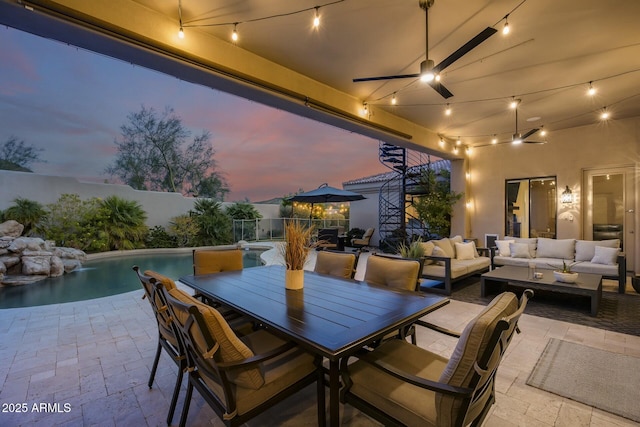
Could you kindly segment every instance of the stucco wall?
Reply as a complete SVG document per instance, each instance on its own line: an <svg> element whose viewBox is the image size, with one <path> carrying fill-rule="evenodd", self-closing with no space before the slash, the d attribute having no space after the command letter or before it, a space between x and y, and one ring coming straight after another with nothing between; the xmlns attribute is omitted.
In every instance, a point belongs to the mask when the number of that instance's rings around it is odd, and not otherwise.
<svg viewBox="0 0 640 427"><path fill-rule="evenodd" d="M373 184L356 184L344 186L344 188L363 195L366 199L350 203L349 218L350 228L360 228L365 230L373 226L375 230L371 240L371 246L378 246L380 240L379 229L379 192L380 182Z"/></svg>
<svg viewBox="0 0 640 427"><path fill-rule="evenodd" d="M13 204L13 200L18 197L34 200L46 205L57 201L61 194L78 194L82 200L94 197L104 198L113 195L129 200L134 200L141 204L148 216L147 224L150 228L158 225L167 226L171 218L185 213L192 209L194 203L197 199L185 197L177 193L142 191L135 190L126 185L121 185L81 182L74 178L43 175L23 172L0 171L0 209L4 210ZM277 218L279 214L279 205L261 204L255 204L256 209L266 218Z"/></svg>
<svg viewBox="0 0 640 427"><path fill-rule="evenodd" d="M523 144L516 146L505 144L474 149L469 159L471 207L467 213L469 220L469 225L465 235L478 237L482 243L485 233L495 233L504 236L504 221L505 209L504 192L506 179L546 176L557 176L558 189L563 189L567 184L572 190L577 203L570 207L565 207L560 203L558 190L558 204L557 238L582 238L583 210L581 194L583 171L587 169L621 166L630 166L640 167L640 117L623 120L614 120L604 123L554 132L549 138L549 142L543 145ZM638 207L640 183L636 174L635 194L636 204L634 216L636 227L640 222ZM640 243L636 238L636 266L640 265L638 258L640 251Z"/></svg>

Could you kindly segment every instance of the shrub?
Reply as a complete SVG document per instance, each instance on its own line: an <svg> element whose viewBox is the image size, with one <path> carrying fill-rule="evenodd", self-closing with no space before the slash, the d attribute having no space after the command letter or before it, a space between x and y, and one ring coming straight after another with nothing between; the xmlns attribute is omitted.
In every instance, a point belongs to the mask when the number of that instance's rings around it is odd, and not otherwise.
<svg viewBox="0 0 640 427"><path fill-rule="evenodd" d="M202 246L228 244L232 243L231 223L231 219L222 209L220 203L209 199L198 199L194 205L194 209L189 213L199 228L194 243L197 246Z"/></svg>
<svg viewBox="0 0 640 427"><path fill-rule="evenodd" d="M236 241L248 239L253 239L257 240L256 229L256 224L255 220L263 218L262 216L255 208L252 204L247 201L236 202L226 208L226 214L233 220L244 220L242 225L239 229L233 228L233 241Z"/></svg>
<svg viewBox="0 0 640 427"><path fill-rule="evenodd" d="M172 248L177 247L177 238L166 231L164 227L160 226L156 226L149 229L145 243L146 247L151 248Z"/></svg>
<svg viewBox="0 0 640 427"><path fill-rule="evenodd" d="M195 245L196 237L198 233L198 225L193 217L185 214L172 218L169 228L169 233L174 240L177 247L190 247Z"/></svg>
<svg viewBox="0 0 640 427"><path fill-rule="evenodd" d="M148 229L145 223L147 216L140 204L134 201L123 199L117 196L110 196L99 202L101 213L99 214L107 239L108 246L110 250L129 250L144 247L144 244Z"/></svg>
<svg viewBox="0 0 640 427"><path fill-rule="evenodd" d="M40 222L46 217L47 213L43 205L38 202L23 198L17 198L13 200L14 204L5 210L2 216L3 217L2 221L10 220L14 220L20 223L24 226L23 234L26 236L37 234L37 228Z"/></svg>

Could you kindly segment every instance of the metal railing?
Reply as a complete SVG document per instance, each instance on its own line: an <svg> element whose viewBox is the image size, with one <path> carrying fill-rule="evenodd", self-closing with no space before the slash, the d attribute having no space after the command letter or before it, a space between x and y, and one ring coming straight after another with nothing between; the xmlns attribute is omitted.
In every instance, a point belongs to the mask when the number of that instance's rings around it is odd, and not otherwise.
<svg viewBox="0 0 640 427"><path fill-rule="evenodd" d="M242 240L249 241L265 241L282 240L284 237L284 223L291 220L298 221L309 226L314 226L316 230L324 228L338 228L345 233L349 230L349 219L312 219L290 218L262 218L264 219L246 220L233 220L233 234L235 242Z"/></svg>

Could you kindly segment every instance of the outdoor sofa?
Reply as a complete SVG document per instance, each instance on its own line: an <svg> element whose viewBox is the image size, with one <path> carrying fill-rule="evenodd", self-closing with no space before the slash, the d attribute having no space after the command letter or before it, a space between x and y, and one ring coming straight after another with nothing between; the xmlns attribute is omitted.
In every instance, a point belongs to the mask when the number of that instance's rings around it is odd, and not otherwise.
<svg viewBox="0 0 640 427"><path fill-rule="evenodd" d="M450 295L452 290L452 283L474 275L489 271L491 264L491 250L487 248L476 248L474 241L466 241L460 236L427 241L422 243L424 250L424 266L422 272L422 278L437 282L435 286L426 287L427 280L423 289L433 292Z"/></svg>
<svg viewBox="0 0 640 427"><path fill-rule="evenodd" d="M563 263L570 265L573 272L599 274L604 278L618 281L618 293L624 293L626 284L626 261L625 254L620 251L620 239L614 239L594 241L571 239L527 238L504 237L504 240L495 240L496 248L492 253L492 268L506 265L528 267L530 263L534 263L537 269L555 270L562 269Z"/></svg>

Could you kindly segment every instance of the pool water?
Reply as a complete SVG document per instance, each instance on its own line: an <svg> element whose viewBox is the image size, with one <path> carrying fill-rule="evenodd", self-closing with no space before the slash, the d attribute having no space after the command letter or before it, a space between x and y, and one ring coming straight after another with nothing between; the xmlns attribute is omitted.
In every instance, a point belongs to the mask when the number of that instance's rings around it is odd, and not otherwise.
<svg viewBox="0 0 640 427"><path fill-rule="evenodd" d="M192 253L158 254L121 256L85 262L81 269L56 278L50 278L30 284L19 286L4 286L0 288L0 308L17 308L86 300L118 294L141 289L141 285L132 268L136 264L143 270L153 270L174 279L193 273ZM247 268L261 265L260 254L264 251L251 250L243 252L243 266Z"/></svg>

